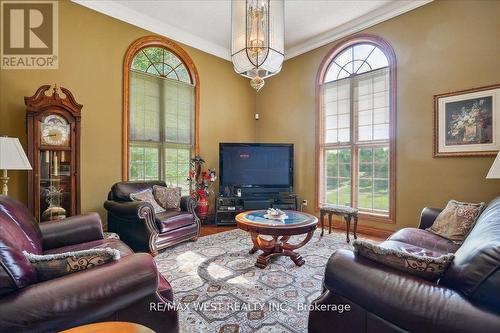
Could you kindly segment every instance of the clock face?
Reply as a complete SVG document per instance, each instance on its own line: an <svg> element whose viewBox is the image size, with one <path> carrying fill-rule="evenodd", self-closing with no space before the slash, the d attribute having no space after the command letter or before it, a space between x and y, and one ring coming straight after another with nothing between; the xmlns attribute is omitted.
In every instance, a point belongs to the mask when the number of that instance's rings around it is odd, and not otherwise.
<svg viewBox="0 0 500 333"><path fill-rule="evenodd" d="M41 124L41 145L64 146L69 146L70 124L66 120L66 119L58 115L49 115L44 118Z"/></svg>

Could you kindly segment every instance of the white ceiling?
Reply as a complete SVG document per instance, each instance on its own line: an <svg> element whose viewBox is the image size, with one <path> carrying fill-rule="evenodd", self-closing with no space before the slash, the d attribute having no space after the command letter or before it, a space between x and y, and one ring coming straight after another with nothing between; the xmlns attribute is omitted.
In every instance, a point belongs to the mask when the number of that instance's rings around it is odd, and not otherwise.
<svg viewBox="0 0 500 333"><path fill-rule="evenodd" d="M72 0L75 2L110 16L199 49L225 59L230 59L231 0ZM294 0L285 0L285 57L288 59L396 16L421 6L433 0Z"/></svg>

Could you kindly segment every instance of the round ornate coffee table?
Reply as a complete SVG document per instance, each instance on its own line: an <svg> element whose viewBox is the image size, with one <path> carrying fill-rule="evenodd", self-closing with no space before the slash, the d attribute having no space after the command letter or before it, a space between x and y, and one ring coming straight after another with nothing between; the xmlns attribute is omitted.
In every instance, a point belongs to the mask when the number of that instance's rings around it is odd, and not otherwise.
<svg viewBox="0 0 500 333"><path fill-rule="evenodd" d="M240 213L236 216L237 226L241 229L250 233L253 244L253 248L248 252L253 255L258 249L264 252L258 256L255 266L261 268L265 268L268 264L270 259L277 256L288 256L298 266L302 266L305 262L301 255L293 251L303 246L311 239L317 226L317 218L310 214L294 211L285 211L288 217L284 221L268 219L264 217L266 210L257 210ZM307 234L303 240L297 244L290 244L288 241L292 235ZM261 235L267 235L272 236L272 239L268 240L261 237Z"/></svg>

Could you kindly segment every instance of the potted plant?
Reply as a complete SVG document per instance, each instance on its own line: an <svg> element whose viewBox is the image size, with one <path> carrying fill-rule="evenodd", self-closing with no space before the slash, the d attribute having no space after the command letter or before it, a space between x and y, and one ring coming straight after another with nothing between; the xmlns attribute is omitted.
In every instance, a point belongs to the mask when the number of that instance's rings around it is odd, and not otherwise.
<svg viewBox="0 0 500 333"><path fill-rule="evenodd" d="M203 170L203 165L205 162L200 156L196 156L191 159L189 175L187 179L191 185L191 196L197 199L198 205L197 203L196 213L201 220L205 220L207 218L209 211L209 202L208 197L213 191L214 182L217 178L215 170L207 169L209 170Z"/></svg>

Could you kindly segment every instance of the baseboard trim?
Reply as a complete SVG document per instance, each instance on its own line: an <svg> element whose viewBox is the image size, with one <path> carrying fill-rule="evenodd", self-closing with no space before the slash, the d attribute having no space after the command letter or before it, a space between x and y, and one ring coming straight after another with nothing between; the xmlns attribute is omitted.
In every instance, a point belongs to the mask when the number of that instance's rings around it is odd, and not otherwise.
<svg viewBox="0 0 500 333"><path fill-rule="evenodd" d="M369 226L358 224L357 229L357 233L378 237L385 239L392 235L395 231ZM342 230L346 230L346 226L345 223L342 223L338 221L332 221L332 228L335 229ZM325 229L327 229L328 228L327 221L325 221ZM351 222L351 233L353 227Z"/></svg>

